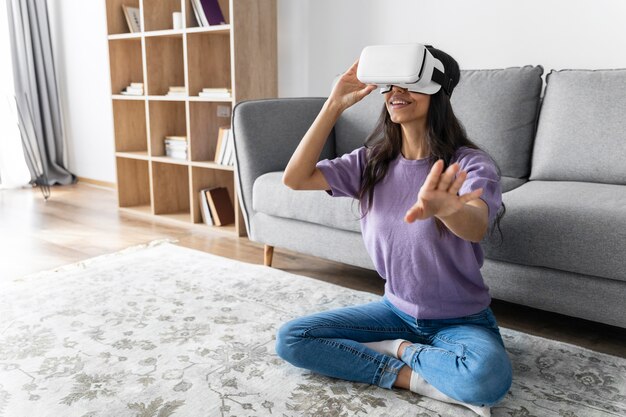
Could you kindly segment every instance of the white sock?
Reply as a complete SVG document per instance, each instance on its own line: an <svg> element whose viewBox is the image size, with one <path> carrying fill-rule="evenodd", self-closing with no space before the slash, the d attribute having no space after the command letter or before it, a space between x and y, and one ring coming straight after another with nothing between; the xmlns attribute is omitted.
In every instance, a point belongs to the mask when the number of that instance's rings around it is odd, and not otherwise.
<svg viewBox="0 0 626 417"><path fill-rule="evenodd" d="M482 407L469 404L458 401L446 395L430 384L420 375L414 371L412 371L410 381L410 391L441 401L461 405L470 409L480 416L485 417L491 417L490 407L486 406Z"/></svg>
<svg viewBox="0 0 626 417"><path fill-rule="evenodd" d="M407 341L403 339L396 339L394 340L385 340L373 342L363 343L362 344L367 346L371 349L383 354L394 357L394 358L398 359L397 353L401 343Z"/></svg>

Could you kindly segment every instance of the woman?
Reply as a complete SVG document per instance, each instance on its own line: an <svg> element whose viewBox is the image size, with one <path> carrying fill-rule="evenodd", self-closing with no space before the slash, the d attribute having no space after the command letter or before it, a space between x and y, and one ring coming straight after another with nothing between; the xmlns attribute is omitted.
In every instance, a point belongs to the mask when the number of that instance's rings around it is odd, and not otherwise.
<svg viewBox="0 0 626 417"><path fill-rule="evenodd" d="M494 161L467 138L465 131L453 113L448 93L442 87L433 95L411 92L394 85L385 95L385 103L378 125L362 147L335 159L318 161L324 143L341 113L373 91L377 86L363 84L356 77L358 60L339 79L317 117L290 159L283 176L284 184L296 190L325 190L332 196L348 196L359 200L361 211L361 228L365 246L385 284L385 293L380 301L326 311L292 320L282 325L277 334L276 351L279 356L294 365L328 376L377 385L386 388L399 387L440 400L465 406L483 416L490 416L490 408L506 395L512 383L512 367L490 305L491 297L480 273L484 258L480 242L495 219L499 223L498 210L502 207L499 169ZM439 49L429 48L430 52L443 63L446 75L453 79L450 94L460 79L459 63Z"/></svg>

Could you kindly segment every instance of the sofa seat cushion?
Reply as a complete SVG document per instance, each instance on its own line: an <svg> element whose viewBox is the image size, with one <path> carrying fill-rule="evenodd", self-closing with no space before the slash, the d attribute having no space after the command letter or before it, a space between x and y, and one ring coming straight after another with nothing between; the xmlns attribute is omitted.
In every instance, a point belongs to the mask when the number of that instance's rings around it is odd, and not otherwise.
<svg viewBox="0 0 626 417"><path fill-rule="evenodd" d="M294 190L286 186L282 182L283 171L268 172L260 176L254 181L252 195L253 209L258 212L280 217L294 219L359 233L361 232L359 217L358 200L347 197L332 197L322 190Z"/></svg>
<svg viewBox="0 0 626 417"><path fill-rule="evenodd" d="M626 186L596 183L557 181L530 181L511 191L503 194L506 212L501 222L503 238L502 244L497 230L483 241L484 256L491 259L525 265L545 267L618 280L626 282Z"/></svg>

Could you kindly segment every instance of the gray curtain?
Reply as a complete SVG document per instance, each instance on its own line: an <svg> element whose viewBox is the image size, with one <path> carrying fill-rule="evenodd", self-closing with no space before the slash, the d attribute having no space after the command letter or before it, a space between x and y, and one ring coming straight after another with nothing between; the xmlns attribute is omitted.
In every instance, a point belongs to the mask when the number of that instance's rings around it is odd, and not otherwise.
<svg viewBox="0 0 626 417"><path fill-rule="evenodd" d="M76 181L76 177L66 169L64 162L64 137L60 109L60 105L53 59L46 0L6 0L7 4L15 89L15 95L19 119L19 124L26 160L31 174L32 182L42 186L46 191L51 184L69 184Z"/></svg>

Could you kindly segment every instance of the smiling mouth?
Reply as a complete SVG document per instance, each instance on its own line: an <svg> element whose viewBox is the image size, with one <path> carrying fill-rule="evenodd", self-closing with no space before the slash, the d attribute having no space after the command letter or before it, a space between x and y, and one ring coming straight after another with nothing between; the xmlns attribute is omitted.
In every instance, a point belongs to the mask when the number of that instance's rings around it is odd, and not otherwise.
<svg viewBox="0 0 626 417"><path fill-rule="evenodd" d="M391 100L390 100L389 104L391 108L395 109L404 107L410 104L408 101L400 99L393 99Z"/></svg>

